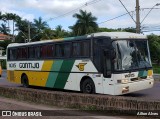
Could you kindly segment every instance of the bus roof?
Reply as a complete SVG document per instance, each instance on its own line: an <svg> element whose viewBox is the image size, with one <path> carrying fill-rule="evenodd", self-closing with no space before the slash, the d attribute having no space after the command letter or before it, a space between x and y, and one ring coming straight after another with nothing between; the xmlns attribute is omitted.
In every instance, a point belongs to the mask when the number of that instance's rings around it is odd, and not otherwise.
<svg viewBox="0 0 160 119"><path fill-rule="evenodd" d="M131 38L136 39L144 39L148 38L144 35L135 33L125 32L98 32L100 33L95 33L92 35L97 36L107 36L112 38L110 39L124 39L122 38L127 39Z"/></svg>
<svg viewBox="0 0 160 119"><path fill-rule="evenodd" d="M93 33L89 35L80 36L74 37L62 38L60 39L46 40L34 42L22 43L13 43L8 45L8 47L13 47L23 45L31 45L45 43L60 41L67 40L82 39L84 39L92 37L104 36L109 37L112 39L146 39L147 37L145 35L133 33L127 32L99 32L97 33Z"/></svg>

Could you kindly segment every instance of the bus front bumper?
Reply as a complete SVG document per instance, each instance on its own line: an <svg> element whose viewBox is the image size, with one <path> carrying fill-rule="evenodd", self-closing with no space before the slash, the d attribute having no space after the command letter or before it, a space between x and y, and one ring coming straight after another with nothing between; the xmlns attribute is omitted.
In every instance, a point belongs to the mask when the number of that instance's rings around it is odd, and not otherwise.
<svg viewBox="0 0 160 119"><path fill-rule="evenodd" d="M154 79L147 79L143 80L134 82L130 82L126 84L119 84L115 85L114 95L121 95L129 93L138 91L150 88L152 88L154 83Z"/></svg>

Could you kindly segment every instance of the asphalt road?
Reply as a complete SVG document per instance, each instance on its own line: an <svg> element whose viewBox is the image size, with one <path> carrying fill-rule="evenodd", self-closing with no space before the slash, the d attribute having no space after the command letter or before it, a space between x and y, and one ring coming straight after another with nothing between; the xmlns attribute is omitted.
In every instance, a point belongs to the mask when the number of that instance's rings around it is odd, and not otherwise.
<svg viewBox="0 0 160 119"><path fill-rule="evenodd" d="M153 87L153 88L148 89L139 91L137 92L132 93L124 95L122 96L131 97L135 97L148 99L155 100L160 100L160 92L159 94L160 88L160 81L155 81L155 83ZM6 72L7 71L3 71L2 77L0 79L0 85L3 85L15 87L15 86L17 87L22 86L22 85L11 83L8 81L7 82L6 75L7 75ZM41 90L48 90L48 88L43 88L35 87L31 87L33 88L37 88ZM158 76L157 74L156 79Z"/></svg>
<svg viewBox="0 0 160 119"><path fill-rule="evenodd" d="M17 84L12 83L7 80L7 74L6 70L3 70L2 76L0 78L0 85L13 86L22 86Z"/></svg>

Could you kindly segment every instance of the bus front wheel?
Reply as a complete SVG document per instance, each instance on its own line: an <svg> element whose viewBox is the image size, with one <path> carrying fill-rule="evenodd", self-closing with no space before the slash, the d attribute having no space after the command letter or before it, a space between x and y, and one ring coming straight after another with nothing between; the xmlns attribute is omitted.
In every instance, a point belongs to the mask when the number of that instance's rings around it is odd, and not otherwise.
<svg viewBox="0 0 160 119"><path fill-rule="evenodd" d="M91 94L95 93L95 87L94 83L91 79L87 79L83 81L85 82L82 83L82 92L84 93Z"/></svg>
<svg viewBox="0 0 160 119"><path fill-rule="evenodd" d="M28 77L25 75L23 75L21 80L23 87L28 88L29 86Z"/></svg>

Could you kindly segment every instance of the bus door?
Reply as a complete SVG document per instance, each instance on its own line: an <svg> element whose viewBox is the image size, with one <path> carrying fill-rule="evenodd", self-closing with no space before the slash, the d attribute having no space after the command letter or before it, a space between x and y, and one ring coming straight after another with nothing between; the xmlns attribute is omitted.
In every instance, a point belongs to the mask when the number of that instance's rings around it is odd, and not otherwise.
<svg viewBox="0 0 160 119"><path fill-rule="evenodd" d="M104 93L111 94L115 93L114 92L114 81L111 68L112 66L111 65L111 61L112 57L111 59L111 53L109 49L102 49L102 53L103 57L102 55L102 61L103 65L100 66L103 66L103 80L102 78L103 83L103 87Z"/></svg>

